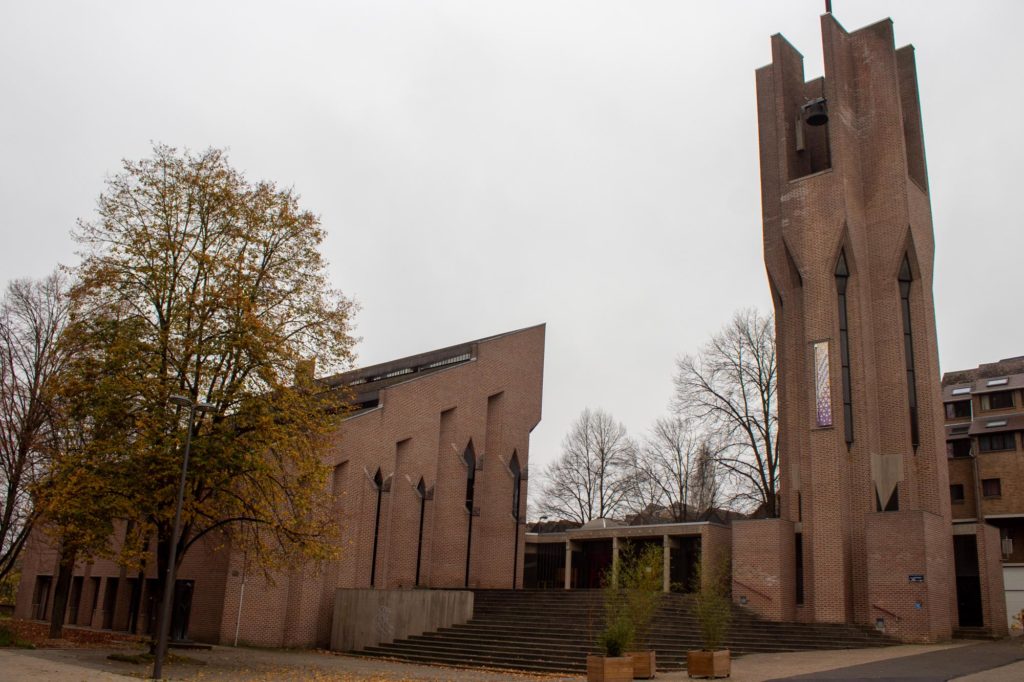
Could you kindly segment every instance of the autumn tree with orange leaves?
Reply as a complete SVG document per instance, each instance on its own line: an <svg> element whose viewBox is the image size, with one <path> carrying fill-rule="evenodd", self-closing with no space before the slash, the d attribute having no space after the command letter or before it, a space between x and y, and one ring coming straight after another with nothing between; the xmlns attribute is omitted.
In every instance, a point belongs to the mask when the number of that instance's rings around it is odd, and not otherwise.
<svg viewBox="0 0 1024 682"><path fill-rule="evenodd" d="M147 549L155 541L159 605L170 555L174 509L186 429L192 429L191 453L177 563L202 539L216 537L272 568L333 555L332 530L325 512L327 473L321 459L325 436L335 428L344 409L344 395L323 392L309 375L297 378L297 370L314 357L323 372L346 368L352 359L352 302L330 286L319 248L326 235L316 215L300 207L297 195L270 182L251 182L229 164L223 149L192 153L157 144L150 158L125 162L99 199L96 220L80 222L74 235L81 248L67 336L76 351L62 393L69 421L67 463L89 475L54 481L47 493L49 509L66 516L72 526L90 523L81 490L92 482L103 489L99 500L129 527L121 552L122 564L140 566L150 558ZM187 410L173 407L168 398L179 394L213 406L188 425ZM95 551L87 534L81 552Z"/></svg>

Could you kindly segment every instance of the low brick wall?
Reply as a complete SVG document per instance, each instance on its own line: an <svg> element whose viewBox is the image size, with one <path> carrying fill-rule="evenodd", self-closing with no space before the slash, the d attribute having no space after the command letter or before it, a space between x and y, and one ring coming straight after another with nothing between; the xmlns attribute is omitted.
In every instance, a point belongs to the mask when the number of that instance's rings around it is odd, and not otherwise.
<svg viewBox="0 0 1024 682"><path fill-rule="evenodd" d="M443 590L400 590L340 589L336 591L331 637L331 650L354 651L466 622L473 617L474 595L469 591Z"/></svg>

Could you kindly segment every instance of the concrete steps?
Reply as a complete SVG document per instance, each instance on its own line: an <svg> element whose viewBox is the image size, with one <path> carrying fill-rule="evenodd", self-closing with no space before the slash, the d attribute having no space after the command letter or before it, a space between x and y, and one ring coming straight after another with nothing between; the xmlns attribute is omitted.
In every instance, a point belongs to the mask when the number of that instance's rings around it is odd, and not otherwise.
<svg viewBox="0 0 1024 682"><path fill-rule="evenodd" d="M480 590L475 593L474 618L467 623L364 650L362 654L417 662L465 666L506 668L537 672L583 672L587 654L598 652L594 642L604 623L604 601L601 591L525 590ZM795 623L774 623L761 620L745 609L734 607L733 621L726 644L735 654L871 647L892 644L892 640L870 628L857 626ZM685 669L686 651L700 647L699 627L692 613L692 596L670 594L664 596L647 639L647 646L656 649L659 670Z"/></svg>

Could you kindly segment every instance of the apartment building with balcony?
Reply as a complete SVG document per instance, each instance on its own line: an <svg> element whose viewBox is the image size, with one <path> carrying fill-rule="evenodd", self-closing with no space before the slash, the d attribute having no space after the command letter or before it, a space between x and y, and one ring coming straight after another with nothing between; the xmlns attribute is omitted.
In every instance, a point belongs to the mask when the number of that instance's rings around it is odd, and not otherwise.
<svg viewBox="0 0 1024 682"><path fill-rule="evenodd" d="M1024 355L981 365L976 368L945 373L942 381L951 508L954 528L960 524L986 523L999 529L1004 582L1007 602L1007 613L1010 620L1024 608Z"/></svg>

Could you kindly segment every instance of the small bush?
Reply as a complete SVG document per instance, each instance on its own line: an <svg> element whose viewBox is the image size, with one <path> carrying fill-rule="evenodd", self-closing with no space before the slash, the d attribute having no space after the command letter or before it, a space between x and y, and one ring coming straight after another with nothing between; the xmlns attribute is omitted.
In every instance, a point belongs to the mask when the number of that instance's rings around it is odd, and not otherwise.
<svg viewBox="0 0 1024 682"><path fill-rule="evenodd" d="M34 648L33 644L27 641L20 639L14 631L9 627L5 625L0 625L0 647L11 648Z"/></svg>
<svg viewBox="0 0 1024 682"><path fill-rule="evenodd" d="M619 584L622 591L622 607L624 616L633 628L636 645L646 639L651 623L662 599L664 551L661 546L649 545L641 550L629 544L620 555Z"/></svg>
<svg viewBox="0 0 1024 682"><path fill-rule="evenodd" d="M626 618L618 617L608 622L605 628L598 636L597 643L606 657L618 657L631 647L634 636L632 627Z"/></svg>
<svg viewBox="0 0 1024 682"><path fill-rule="evenodd" d="M727 557L723 557L711 565L706 576L701 568L701 561L698 559L696 581L697 593L694 608L694 612L699 624L704 648L712 651L721 648L729 630L732 617L730 590L730 571Z"/></svg>

